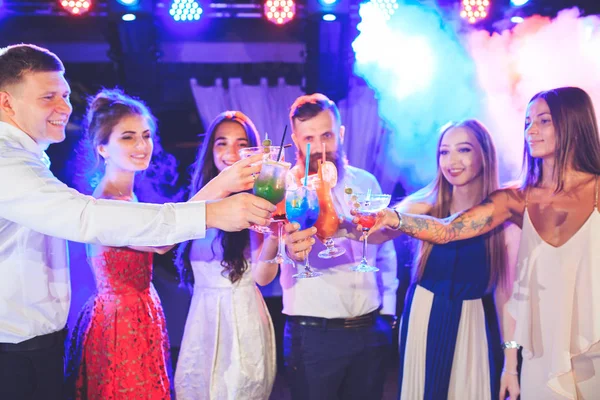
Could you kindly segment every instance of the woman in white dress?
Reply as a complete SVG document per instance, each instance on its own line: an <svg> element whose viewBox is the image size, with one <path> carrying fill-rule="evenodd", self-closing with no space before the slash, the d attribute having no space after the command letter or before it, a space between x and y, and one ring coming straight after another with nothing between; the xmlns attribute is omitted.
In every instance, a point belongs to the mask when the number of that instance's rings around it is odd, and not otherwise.
<svg viewBox="0 0 600 400"><path fill-rule="evenodd" d="M263 241L261 236L247 230L239 232L225 232L209 229L204 239L185 243L179 247L176 260L182 283L194 291L185 329L175 375L175 391L178 400L202 399L219 400L248 399L264 400L269 398L276 373L275 337L272 322L266 305L252 275L252 260L258 260L262 246L267 256L275 251L277 241L272 237ZM217 175L230 174L230 188L215 187L211 192L215 198L222 198L236 192L250 189L254 182L252 174L259 172L261 166L248 166L244 168L228 168L240 160L238 152L240 148L258 146L260 142L256 129L248 117L239 111L227 111L216 117L209 127L194 167L190 193L194 193L212 181ZM299 241L291 252L301 252L309 248L311 241ZM292 232L293 228L289 225L287 231Z"/></svg>

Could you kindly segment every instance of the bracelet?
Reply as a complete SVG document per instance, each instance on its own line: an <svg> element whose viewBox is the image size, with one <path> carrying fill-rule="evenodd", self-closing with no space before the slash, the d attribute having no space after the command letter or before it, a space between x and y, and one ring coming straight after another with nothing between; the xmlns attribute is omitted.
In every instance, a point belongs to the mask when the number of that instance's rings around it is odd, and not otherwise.
<svg viewBox="0 0 600 400"><path fill-rule="evenodd" d="M503 368L502 371L502 373L505 373L509 375L515 376L519 376L518 372L514 371L507 371L507 370Z"/></svg>
<svg viewBox="0 0 600 400"><path fill-rule="evenodd" d="M398 225L394 228L392 228L390 229L396 230L400 230L403 224L403 222L402 218L400 214L397 210L398 209L393 208L392 209L396 214L399 220L399 221Z"/></svg>
<svg viewBox="0 0 600 400"><path fill-rule="evenodd" d="M519 349L521 346L515 341L509 341L502 343L502 349Z"/></svg>

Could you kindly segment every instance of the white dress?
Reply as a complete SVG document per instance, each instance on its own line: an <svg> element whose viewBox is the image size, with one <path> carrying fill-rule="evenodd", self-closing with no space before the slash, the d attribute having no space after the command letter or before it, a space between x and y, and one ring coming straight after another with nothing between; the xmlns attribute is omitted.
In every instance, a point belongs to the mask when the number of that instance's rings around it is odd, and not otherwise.
<svg viewBox="0 0 600 400"><path fill-rule="evenodd" d="M261 294L252 278L251 270L247 270L241 279L234 284L227 278L222 275L220 239L216 238L216 231L211 229L204 240L193 242L190 257L195 279L193 295L184 333L175 376L175 390L177 400L203 399L218 400L246 399L251 400L264 400L269 399L276 373L276 355L274 331L270 315ZM207 244L213 242L212 250Z"/></svg>
<svg viewBox="0 0 600 400"><path fill-rule="evenodd" d="M518 273L509 307L516 321L515 340L523 346L523 363L521 381L521 400L552 399L590 400L600 398L600 216L596 194L594 209L588 219L568 241L557 248L547 243L540 237L532 223L526 206L519 254Z"/></svg>

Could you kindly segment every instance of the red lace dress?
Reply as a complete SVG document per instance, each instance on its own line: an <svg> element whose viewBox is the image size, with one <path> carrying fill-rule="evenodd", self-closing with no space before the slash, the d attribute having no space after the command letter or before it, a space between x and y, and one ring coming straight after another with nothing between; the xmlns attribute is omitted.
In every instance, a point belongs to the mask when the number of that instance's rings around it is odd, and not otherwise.
<svg viewBox="0 0 600 400"><path fill-rule="evenodd" d="M127 400L134 399L170 399L171 389L169 347L165 319L158 295L151 283L153 254L124 248L105 248L103 252L89 259L96 280L97 294L86 303L71 334L67 372L67 380L71 396L77 399Z"/></svg>

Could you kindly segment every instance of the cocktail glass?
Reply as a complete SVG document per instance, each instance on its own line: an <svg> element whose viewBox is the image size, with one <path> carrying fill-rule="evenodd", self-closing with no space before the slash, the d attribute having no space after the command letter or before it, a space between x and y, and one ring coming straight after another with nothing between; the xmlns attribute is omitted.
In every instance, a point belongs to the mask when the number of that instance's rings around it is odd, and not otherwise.
<svg viewBox="0 0 600 400"><path fill-rule="evenodd" d="M326 249L319 252L318 257L325 259L335 258L342 255L346 252L344 248L335 246L333 238L339 227L340 221L339 216L334 204L330 184L325 180L321 180L318 174L309 176L309 182L313 184L315 188L319 199L320 209L319 217L315 225L317 229L317 236L325 245Z"/></svg>
<svg viewBox="0 0 600 400"><path fill-rule="evenodd" d="M259 154L263 154L263 162L269 160L274 161L278 161L279 152L280 146L260 146L256 147L248 147L240 149L238 153L241 159L247 158ZM274 220L285 220L285 203L283 198L282 201L277 205L277 209L274 214ZM267 234L272 233L271 227L267 226L252 225L248 228L262 234ZM281 162L285 159L282 151L281 158ZM255 173L254 177L256 178L260 175Z"/></svg>
<svg viewBox="0 0 600 400"><path fill-rule="evenodd" d="M260 173L255 182L253 189L253 193L257 196L269 201L274 205L277 205L283 201L285 197L287 177L291 164L286 162L278 161L266 160L262 165ZM273 259L266 261L268 263L275 263L280 264L289 263L293 264L293 262L285 253L285 248L283 238L283 225L285 222L285 214L283 216L278 214L278 219L273 218L272 221L277 223L279 236L278 241L278 251L276 255Z"/></svg>
<svg viewBox="0 0 600 400"><path fill-rule="evenodd" d="M251 147L241 148L238 153L242 159L250 157L257 154L265 154L264 160L269 159L273 161L278 161L277 156L278 158L280 146L269 146L267 147L259 146L257 147ZM284 161L284 152L282 152L280 161ZM264 151L266 147L269 151Z"/></svg>
<svg viewBox="0 0 600 400"><path fill-rule="evenodd" d="M287 190L286 195L286 213L288 221L299 223L301 231L314 226L320 214L320 206L318 197L314 188L302 186L300 187ZM308 254L306 254L304 271L292 276L298 279L318 277L322 275L321 272L313 270L310 265Z"/></svg>
<svg viewBox="0 0 600 400"><path fill-rule="evenodd" d="M373 227L376 221L376 217L378 212L384 209L389 205L391 198L391 194L371 194L370 191L366 193L353 193L351 196L351 205L359 219L359 223L362 227L363 233L362 237L363 245L363 256L361 262L357 265L350 268L352 271L363 272L372 272L379 271L378 268L369 264L366 258L367 238L367 234L371 227Z"/></svg>

